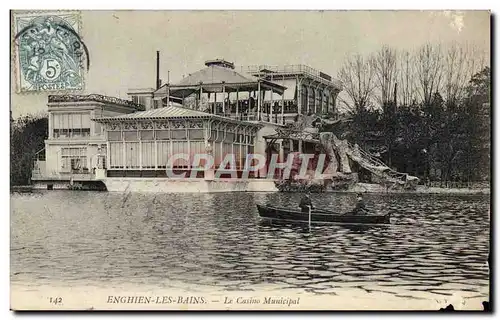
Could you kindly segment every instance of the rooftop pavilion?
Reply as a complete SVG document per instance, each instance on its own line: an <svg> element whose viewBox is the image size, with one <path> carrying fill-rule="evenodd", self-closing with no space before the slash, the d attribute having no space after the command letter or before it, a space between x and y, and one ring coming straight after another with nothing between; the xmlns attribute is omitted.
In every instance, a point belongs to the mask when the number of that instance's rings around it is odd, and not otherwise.
<svg viewBox="0 0 500 320"><path fill-rule="evenodd" d="M324 73L312 68L303 65L285 66L281 67L267 66L236 67L234 63L223 59L214 59L205 61L205 68L190 74L177 83L167 83L160 87L151 94L154 101L150 106L157 108L175 103L185 107L243 121L262 121L281 125L292 122L298 114L313 114L336 113L335 100L341 89L340 83Z"/></svg>
<svg viewBox="0 0 500 320"><path fill-rule="evenodd" d="M234 64L223 59L205 61L206 67L187 76L177 83L173 84L165 84L154 92L154 100L163 100L163 105L175 102L193 109L245 121L265 121L282 124L284 121L283 110L279 110L279 103L276 103L276 107L266 112L262 106L266 95L273 101L283 100L286 87L276 82L235 71Z"/></svg>

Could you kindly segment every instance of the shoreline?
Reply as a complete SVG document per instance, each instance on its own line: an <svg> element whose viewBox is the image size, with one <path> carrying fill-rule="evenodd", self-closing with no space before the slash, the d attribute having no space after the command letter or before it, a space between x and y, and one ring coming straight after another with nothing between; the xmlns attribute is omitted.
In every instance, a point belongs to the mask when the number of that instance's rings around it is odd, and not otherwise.
<svg viewBox="0 0 500 320"><path fill-rule="evenodd" d="M429 187L418 185L415 190L394 190L388 189L380 185L376 184L367 184L359 183L344 191L338 191L341 192L356 193L399 194L435 194L458 195L488 195L491 193L490 188L453 188L433 187Z"/></svg>
<svg viewBox="0 0 500 320"><path fill-rule="evenodd" d="M114 178L103 181L108 189L103 192L124 192L187 193L211 193L215 192L219 193L232 192L280 192L274 185L274 180L262 179L254 179L251 181L231 181L231 179L220 179L208 181L203 179L184 180L158 179L151 179L141 180L141 178ZM355 193L378 194L422 194L445 195L491 195L491 188L456 188L430 187L418 185L415 190L397 189L390 189L378 184L358 183L345 190L337 190L329 189L321 193ZM37 190L47 190L46 185L32 185L10 186L11 193L30 193ZM52 190L91 191L96 190L76 189L72 189L63 183L56 187ZM284 193L302 193L302 191L287 191Z"/></svg>

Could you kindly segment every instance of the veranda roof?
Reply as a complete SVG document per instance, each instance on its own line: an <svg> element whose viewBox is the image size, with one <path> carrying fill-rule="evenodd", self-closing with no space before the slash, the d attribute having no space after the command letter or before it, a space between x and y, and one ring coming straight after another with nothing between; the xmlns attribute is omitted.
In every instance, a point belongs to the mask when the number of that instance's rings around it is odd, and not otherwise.
<svg viewBox="0 0 500 320"><path fill-rule="evenodd" d="M226 121L224 122L242 123L255 126L262 126L256 123L241 121L229 118L183 107L177 106L168 106L162 108L154 109L115 116L92 119L94 121L103 123L108 122L143 120L153 120L170 119L174 120L181 119L216 119Z"/></svg>
<svg viewBox="0 0 500 320"><path fill-rule="evenodd" d="M171 85L165 84L155 92L155 95L166 95L169 88L169 95L175 97L186 97L195 92L199 92L201 87L202 92L207 93L212 93L244 91L252 91L257 90L260 81L262 90L272 90L277 93L282 94L287 88L275 82L268 81L264 79L260 79L254 76L238 72L232 69L215 65L211 65L192 74L184 78L176 84Z"/></svg>

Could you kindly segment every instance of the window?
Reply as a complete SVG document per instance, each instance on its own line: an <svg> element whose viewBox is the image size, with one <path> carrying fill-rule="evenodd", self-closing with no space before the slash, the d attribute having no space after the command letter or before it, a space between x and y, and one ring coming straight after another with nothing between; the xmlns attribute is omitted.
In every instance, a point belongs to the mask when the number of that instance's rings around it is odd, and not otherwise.
<svg viewBox="0 0 500 320"><path fill-rule="evenodd" d="M155 166L155 143L152 141L142 141L141 144L142 144L141 148L142 156L142 168L154 168Z"/></svg>
<svg viewBox="0 0 500 320"><path fill-rule="evenodd" d="M127 141L138 141L138 135L137 131L124 131L123 134L124 140Z"/></svg>
<svg viewBox="0 0 500 320"><path fill-rule="evenodd" d="M54 134L54 138L69 138L86 137L90 136L90 128L86 128L84 129L55 129L53 130Z"/></svg>
<svg viewBox="0 0 500 320"><path fill-rule="evenodd" d="M225 137L225 133L224 131L220 131L219 129L218 134L218 140L216 141L220 142L224 141Z"/></svg>
<svg viewBox="0 0 500 320"><path fill-rule="evenodd" d="M158 141L157 144L157 167L160 168L166 168L166 165L169 158L171 154L170 149L170 142L168 141Z"/></svg>
<svg viewBox="0 0 500 320"><path fill-rule="evenodd" d="M154 131L152 130L144 130L140 131L141 140L154 140Z"/></svg>
<svg viewBox="0 0 500 320"><path fill-rule="evenodd" d="M110 164L111 168L123 168L124 164L123 155L123 143L121 142L111 142L109 143L110 147Z"/></svg>
<svg viewBox="0 0 500 320"><path fill-rule="evenodd" d="M225 141L226 142L233 142L234 140L235 134L233 133L228 132L227 134L226 132Z"/></svg>
<svg viewBox="0 0 500 320"><path fill-rule="evenodd" d="M148 98L147 96L139 95L133 95L132 98L132 102L138 104L145 105Z"/></svg>
<svg viewBox="0 0 500 320"><path fill-rule="evenodd" d="M95 132L97 135L101 135L103 133L103 129L101 124L97 122L95 122Z"/></svg>
<svg viewBox="0 0 500 320"><path fill-rule="evenodd" d="M217 131L215 130L211 130L211 135L210 139L213 141L216 141L217 137L218 139Z"/></svg>
<svg viewBox="0 0 500 320"><path fill-rule="evenodd" d="M108 140L111 141L122 141L122 133L119 131L108 131Z"/></svg>
<svg viewBox="0 0 500 320"><path fill-rule="evenodd" d="M172 130L171 132L173 141L174 140L186 140L187 138L186 130L184 129L180 129L182 130Z"/></svg>
<svg viewBox="0 0 500 320"><path fill-rule="evenodd" d="M170 135L168 130L157 130L156 133L156 139L159 140L168 140L170 139Z"/></svg>
<svg viewBox="0 0 500 320"><path fill-rule="evenodd" d="M139 168L139 143L137 142L129 142L125 143L125 159L126 167L129 168Z"/></svg>
<svg viewBox="0 0 500 320"><path fill-rule="evenodd" d="M204 133L203 129L189 129L189 139L192 140L203 140L204 138Z"/></svg>
<svg viewBox="0 0 500 320"><path fill-rule="evenodd" d="M74 148L61 148L61 172L82 173L88 173L87 160L87 147L76 147Z"/></svg>
<svg viewBox="0 0 500 320"><path fill-rule="evenodd" d="M79 138L86 137L90 136L90 113L53 113L53 134L54 138Z"/></svg>
<svg viewBox="0 0 500 320"><path fill-rule="evenodd" d="M162 100L154 100L154 108L161 108L162 106Z"/></svg>

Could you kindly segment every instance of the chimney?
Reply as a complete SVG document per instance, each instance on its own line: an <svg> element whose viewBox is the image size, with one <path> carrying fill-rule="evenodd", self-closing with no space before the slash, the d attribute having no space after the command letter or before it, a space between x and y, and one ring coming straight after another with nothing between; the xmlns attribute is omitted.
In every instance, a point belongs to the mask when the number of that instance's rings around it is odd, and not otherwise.
<svg viewBox="0 0 500 320"><path fill-rule="evenodd" d="M156 54L156 89L159 89L161 87L160 70L160 51L157 51Z"/></svg>

